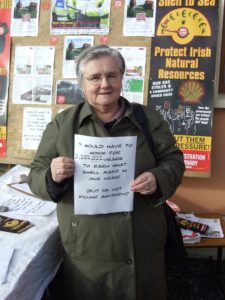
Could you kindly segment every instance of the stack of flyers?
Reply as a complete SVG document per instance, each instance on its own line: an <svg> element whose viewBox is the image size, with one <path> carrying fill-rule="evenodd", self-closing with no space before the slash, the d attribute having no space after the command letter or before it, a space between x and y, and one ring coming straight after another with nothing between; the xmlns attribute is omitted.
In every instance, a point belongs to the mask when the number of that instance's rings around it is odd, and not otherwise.
<svg viewBox="0 0 225 300"><path fill-rule="evenodd" d="M201 234L197 232L191 231L193 230L181 229L183 241L185 243L199 243L201 240Z"/></svg>
<svg viewBox="0 0 225 300"><path fill-rule="evenodd" d="M209 227L207 224L204 224L197 221L189 220L178 217L177 219L179 224L181 228L191 230L195 232L202 233L202 234L206 232Z"/></svg>

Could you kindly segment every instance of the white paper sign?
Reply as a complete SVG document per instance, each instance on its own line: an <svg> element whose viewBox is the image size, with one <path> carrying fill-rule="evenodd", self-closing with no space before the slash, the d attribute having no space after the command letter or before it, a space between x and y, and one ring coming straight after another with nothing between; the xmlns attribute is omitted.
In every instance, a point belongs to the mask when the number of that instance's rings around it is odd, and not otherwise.
<svg viewBox="0 0 225 300"><path fill-rule="evenodd" d="M136 147L136 136L122 137L92 137L80 135L75 135L75 149L74 153L75 163L74 198L74 210L75 214L102 214L118 212L133 211L133 193L130 189L131 182L134 178Z"/></svg>

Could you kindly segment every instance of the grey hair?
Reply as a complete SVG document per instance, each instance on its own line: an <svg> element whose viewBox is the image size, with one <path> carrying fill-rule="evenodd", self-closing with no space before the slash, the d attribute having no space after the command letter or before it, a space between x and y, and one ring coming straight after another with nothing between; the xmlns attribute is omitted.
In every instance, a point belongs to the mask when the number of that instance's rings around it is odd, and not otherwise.
<svg viewBox="0 0 225 300"><path fill-rule="evenodd" d="M96 59L106 56L108 56L114 58L118 61L121 74L124 74L125 70L125 61L123 57L120 52L115 49L108 47L110 46L104 45L94 45L96 46L89 47L82 52L81 52L76 63L76 72L79 86L82 87L83 71L84 66L90 61Z"/></svg>

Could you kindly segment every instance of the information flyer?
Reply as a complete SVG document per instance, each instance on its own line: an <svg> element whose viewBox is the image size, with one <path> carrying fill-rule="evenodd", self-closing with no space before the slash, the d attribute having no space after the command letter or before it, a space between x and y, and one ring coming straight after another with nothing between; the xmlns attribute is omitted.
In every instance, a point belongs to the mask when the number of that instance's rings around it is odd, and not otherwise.
<svg viewBox="0 0 225 300"><path fill-rule="evenodd" d="M29 36L38 36L38 28L39 12L40 0L12 0L11 19L11 36L15 37L16 36L22 36L20 37Z"/></svg>
<svg viewBox="0 0 225 300"><path fill-rule="evenodd" d="M17 46L15 49L14 67L12 100L13 104L50 104L52 100L52 94L53 74L54 64L55 48L51 46Z"/></svg>
<svg viewBox="0 0 225 300"><path fill-rule="evenodd" d="M154 36L155 32L155 28L156 4L156 0L147 1L143 0L125 0L124 7L124 12L123 35L126 36Z"/></svg>
<svg viewBox="0 0 225 300"><path fill-rule="evenodd" d="M144 78L145 74L146 56L146 47L133 47L117 46L113 46L116 50L120 52L124 58L126 63L126 68L125 73L123 77L123 83L122 96L129 100L131 102L135 102L143 104L144 100Z"/></svg>
<svg viewBox="0 0 225 300"><path fill-rule="evenodd" d="M177 140L177 144L184 154L186 169L185 175L189 176L204 177L210 177L211 165L212 127L213 115L214 87L218 18L218 1L186 0L188 1L157 1L156 35L152 40L148 106L152 107L160 112L168 123L172 132Z"/></svg>

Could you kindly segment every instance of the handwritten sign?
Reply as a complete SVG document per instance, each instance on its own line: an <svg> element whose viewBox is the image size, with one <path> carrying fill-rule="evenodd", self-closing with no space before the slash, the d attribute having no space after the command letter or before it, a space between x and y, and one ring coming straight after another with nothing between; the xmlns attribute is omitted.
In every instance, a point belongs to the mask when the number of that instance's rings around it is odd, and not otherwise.
<svg viewBox="0 0 225 300"><path fill-rule="evenodd" d="M136 147L136 136L120 137L92 137L80 135L75 135L75 145L74 156L75 160L74 201L74 212L77 214L104 214L108 213L132 211L133 209L133 192L131 192L130 187L131 182L134 178Z"/></svg>

